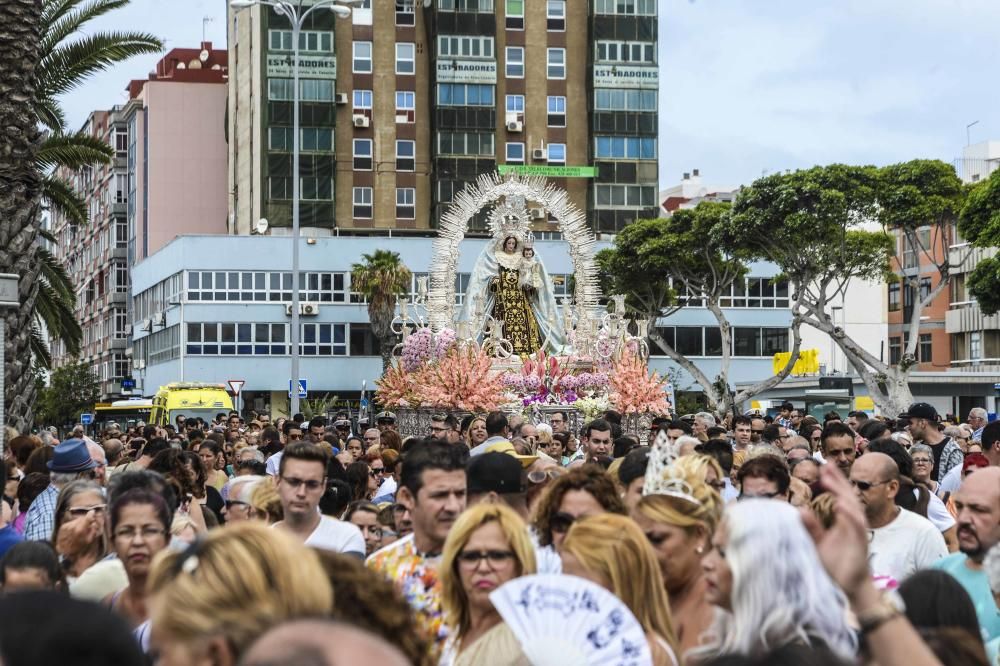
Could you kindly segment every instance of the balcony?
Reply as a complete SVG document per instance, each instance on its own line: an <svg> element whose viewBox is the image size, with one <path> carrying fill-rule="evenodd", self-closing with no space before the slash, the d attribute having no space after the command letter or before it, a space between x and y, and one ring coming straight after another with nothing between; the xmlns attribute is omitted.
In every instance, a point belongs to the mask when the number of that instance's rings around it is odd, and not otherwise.
<svg viewBox="0 0 1000 666"><path fill-rule="evenodd" d="M129 344L127 338L116 338L111 338L111 343L110 347L112 351L123 351L129 348Z"/></svg>
<svg viewBox="0 0 1000 666"><path fill-rule="evenodd" d="M113 201L110 206L110 215L118 217L125 217L127 214L127 202L123 201Z"/></svg>
<svg viewBox="0 0 1000 666"><path fill-rule="evenodd" d="M110 293L109 304L120 304L124 305L127 301L127 292L119 292L115 291Z"/></svg>
<svg viewBox="0 0 1000 666"><path fill-rule="evenodd" d="M987 316L982 313L975 301L967 301L959 303L953 303L951 308L945 314L945 331L950 334L989 330L1000 330L1000 314Z"/></svg>
<svg viewBox="0 0 1000 666"><path fill-rule="evenodd" d="M958 275L970 272L984 259L994 257L997 252L997 248L985 248L973 247L968 242L963 242L950 246L949 251L949 255L950 275Z"/></svg>
<svg viewBox="0 0 1000 666"><path fill-rule="evenodd" d="M116 247L111 249L111 259L127 259L127 248L123 247Z"/></svg>
<svg viewBox="0 0 1000 666"><path fill-rule="evenodd" d="M975 359L953 360L950 363L951 369L958 372L967 372L971 373L988 372L996 372L1000 371L1000 358L987 358L983 359Z"/></svg>

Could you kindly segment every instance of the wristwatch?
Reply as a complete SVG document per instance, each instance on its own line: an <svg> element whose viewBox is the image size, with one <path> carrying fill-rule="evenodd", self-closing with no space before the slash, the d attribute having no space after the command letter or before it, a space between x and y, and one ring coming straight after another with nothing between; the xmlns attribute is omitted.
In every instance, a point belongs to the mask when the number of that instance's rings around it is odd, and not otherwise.
<svg viewBox="0 0 1000 666"><path fill-rule="evenodd" d="M862 636L866 636L879 628L885 623L904 614L905 610L905 605L900 595L893 590L884 592L878 602L866 610L857 614L857 618Z"/></svg>

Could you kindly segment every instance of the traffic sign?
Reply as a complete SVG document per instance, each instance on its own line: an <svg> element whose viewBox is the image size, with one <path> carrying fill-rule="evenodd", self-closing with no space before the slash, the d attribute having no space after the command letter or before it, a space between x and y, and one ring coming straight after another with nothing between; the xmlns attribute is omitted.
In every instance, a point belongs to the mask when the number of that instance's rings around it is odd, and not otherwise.
<svg viewBox="0 0 1000 666"><path fill-rule="evenodd" d="M245 384L245 380L239 379L229 379L227 383L232 393L237 396L240 395L242 388Z"/></svg>
<svg viewBox="0 0 1000 666"><path fill-rule="evenodd" d="M124 378L121 382L121 386L123 390L130 390L135 388L136 383L134 378Z"/></svg>
<svg viewBox="0 0 1000 666"><path fill-rule="evenodd" d="M298 398L307 398L307 379L299 379L298 386ZM293 385L293 380L289 380L289 392L288 390L289 397L292 397Z"/></svg>
<svg viewBox="0 0 1000 666"><path fill-rule="evenodd" d="M369 404L369 402L367 398L362 398L360 401L360 409L364 410L368 408Z"/></svg>
<svg viewBox="0 0 1000 666"><path fill-rule="evenodd" d="M83 425L89 425L93 423L94 419L94 413L82 413L80 416L80 423Z"/></svg>

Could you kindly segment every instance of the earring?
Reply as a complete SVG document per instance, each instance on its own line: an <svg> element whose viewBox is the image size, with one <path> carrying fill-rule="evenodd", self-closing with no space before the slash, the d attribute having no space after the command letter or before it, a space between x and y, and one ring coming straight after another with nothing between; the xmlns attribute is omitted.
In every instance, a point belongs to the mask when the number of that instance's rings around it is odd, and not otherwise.
<svg viewBox="0 0 1000 666"><path fill-rule="evenodd" d="M700 545L696 548L696 553L700 555L703 554L704 550L704 546Z"/></svg>

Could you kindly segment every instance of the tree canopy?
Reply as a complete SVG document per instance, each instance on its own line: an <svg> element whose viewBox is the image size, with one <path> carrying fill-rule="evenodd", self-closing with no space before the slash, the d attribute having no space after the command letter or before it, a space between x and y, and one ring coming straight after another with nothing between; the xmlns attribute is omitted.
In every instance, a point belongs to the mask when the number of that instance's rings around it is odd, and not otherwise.
<svg viewBox="0 0 1000 666"><path fill-rule="evenodd" d="M76 422L80 414L92 411L99 396L99 381L89 365L74 358L71 363L57 368L52 372L49 383L40 393L37 412L38 418L43 424L61 426Z"/></svg>
<svg viewBox="0 0 1000 666"><path fill-rule="evenodd" d="M963 237L975 246L987 248L1000 246L1000 170L995 170L988 179L974 186L970 191L959 218L959 229ZM982 259L969 276L966 283L969 294L976 299L982 312L988 316L1000 311L1000 260L996 256Z"/></svg>

